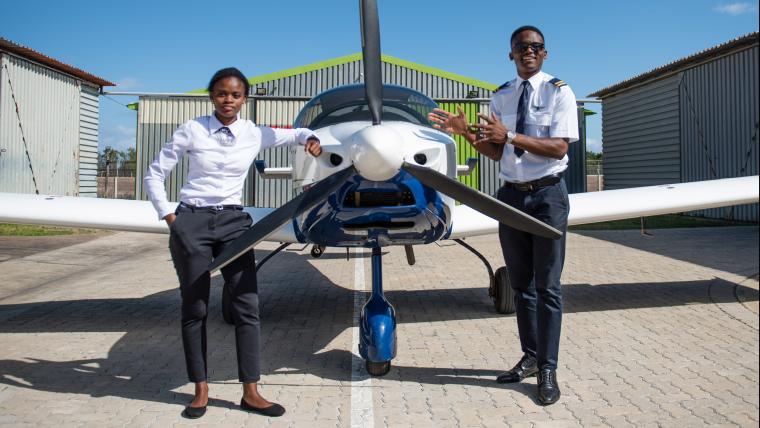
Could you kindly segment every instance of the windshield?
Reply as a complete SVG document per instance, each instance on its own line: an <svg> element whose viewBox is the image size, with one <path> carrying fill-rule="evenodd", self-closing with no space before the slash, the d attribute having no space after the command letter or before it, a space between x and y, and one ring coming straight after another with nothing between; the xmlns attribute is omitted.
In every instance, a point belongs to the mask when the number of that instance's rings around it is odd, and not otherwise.
<svg viewBox="0 0 760 428"><path fill-rule="evenodd" d="M316 129L338 123L353 121L368 121L372 120L365 98L365 89L363 84L355 84L336 88L325 92L315 97L305 105L296 119L294 127ZM437 106L430 98L418 92L408 88L392 85L383 85L383 107L381 117L383 121L402 121L425 126L431 126L426 115Z"/></svg>

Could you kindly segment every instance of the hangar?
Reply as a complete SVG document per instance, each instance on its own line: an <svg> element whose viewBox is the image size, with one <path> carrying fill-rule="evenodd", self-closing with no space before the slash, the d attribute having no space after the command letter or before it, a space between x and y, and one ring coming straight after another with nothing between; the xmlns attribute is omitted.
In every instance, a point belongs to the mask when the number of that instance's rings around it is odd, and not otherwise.
<svg viewBox="0 0 760 428"><path fill-rule="evenodd" d="M36 193L94 197L98 194L96 182L99 120L99 96L104 86L115 86L111 82L6 39L0 37L0 192L23 193Z"/></svg>
<svg viewBox="0 0 760 428"><path fill-rule="evenodd" d="M361 53L354 54L250 78L251 92L248 103L241 112L241 116L252 120L258 124L279 127L290 127L302 106L312 97L325 90L341 85L363 82ZM449 108L456 104L462 105L470 121L475 123L477 112L488 113L490 97L497 85L387 55L382 55L383 83L406 86L428 95L444 108ZM194 94L181 95L171 94L141 95L138 102L136 198L147 199L142 183L145 170L178 125L196 116L211 114L212 106L206 93L198 91ZM263 207L277 207L293 197L291 180L276 180L262 179L252 167L243 194L243 204ZM498 163L479 155L470 145L461 140L458 144L458 162L463 165L469 157L479 157L479 165L470 176L459 177L465 184L493 195L500 185L498 177ZM585 191L585 141L571 145L571 163L567 181L571 192ZM179 191L187 174L187 160L183 160L166 181L169 200L178 200ZM290 162L288 148L275 148L263 152L258 156L273 167L287 166ZM579 106L580 119L586 110Z"/></svg>
<svg viewBox="0 0 760 428"><path fill-rule="evenodd" d="M675 61L590 94L601 99L604 113L602 118L603 154L605 189L610 189L756 175L758 171L758 32L754 32ZM747 221L758 221L758 203L719 209L703 210L691 214L715 218L724 218Z"/></svg>

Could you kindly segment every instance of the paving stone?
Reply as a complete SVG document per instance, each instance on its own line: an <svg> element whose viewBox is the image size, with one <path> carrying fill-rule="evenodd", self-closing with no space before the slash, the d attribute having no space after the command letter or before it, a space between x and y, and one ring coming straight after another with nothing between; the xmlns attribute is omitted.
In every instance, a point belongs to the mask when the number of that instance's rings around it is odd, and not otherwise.
<svg viewBox="0 0 760 428"><path fill-rule="evenodd" d="M389 374L357 387L352 381L354 306L366 296L353 291L357 257L346 261L344 251L329 249L321 259L313 261L306 250L287 250L269 261L259 278L262 324L262 394L287 408L283 418L267 418L240 412L233 328L222 321L220 311L221 276L213 277L208 325L211 402L207 416L196 422L179 417L194 391L186 379L179 335L179 295L164 236L128 233L109 234L70 246L0 261L0 344L0 426L189 426L346 427L352 424L352 394L366 394L368 409L358 414L372 418L376 426L453 427L482 426L647 426L758 425L758 231L757 227L655 231L655 238L642 238L636 230L570 233L563 277L565 309L558 375L563 394L559 403L548 407L537 405L535 378L514 385L497 385L493 379L521 358L515 317L496 314L486 291L488 276L478 259L458 245L415 246L417 265L407 266L403 248L384 249L385 293L398 315L398 352ZM468 239L495 267L503 264L495 235ZM362 257L366 290L370 288L370 260ZM262 243L258 258L275 246Z"/></svg>

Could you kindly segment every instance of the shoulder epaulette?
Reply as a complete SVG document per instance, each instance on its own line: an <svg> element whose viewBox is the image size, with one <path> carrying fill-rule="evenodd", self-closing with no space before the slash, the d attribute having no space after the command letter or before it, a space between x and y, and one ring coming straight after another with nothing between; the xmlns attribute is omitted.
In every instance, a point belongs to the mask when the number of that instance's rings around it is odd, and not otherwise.
<svg viewBox="0 0 760 428"><path fill-rule="evenodd" d="M567 84L565 81L558 78L554 78L548 81L550 83L559 88L559 87L566 86Z"/></svg>
<svg viewBox="0 0 760 428"><path fill-rule="evenodd" d="M505 88L509 87L511 85L512 81L509 81L505 83L498 87L496 91L498 91Z"/></svg>

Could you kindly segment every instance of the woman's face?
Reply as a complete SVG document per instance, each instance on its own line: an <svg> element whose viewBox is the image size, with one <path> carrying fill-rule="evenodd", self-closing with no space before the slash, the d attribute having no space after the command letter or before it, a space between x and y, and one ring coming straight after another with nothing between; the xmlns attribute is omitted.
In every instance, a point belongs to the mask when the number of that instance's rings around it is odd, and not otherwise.
<svg viewBox="0 0 760 428"><path fill-rule="evenodd" d="M239 78L233 77L226 77L216 82L210 95L212 102L213 102L217 117L222 123L226 125L235 121L239 112L246 100L245 86Z"/></svg>

